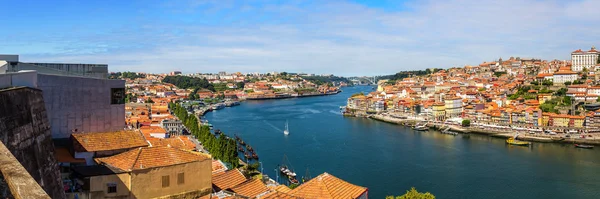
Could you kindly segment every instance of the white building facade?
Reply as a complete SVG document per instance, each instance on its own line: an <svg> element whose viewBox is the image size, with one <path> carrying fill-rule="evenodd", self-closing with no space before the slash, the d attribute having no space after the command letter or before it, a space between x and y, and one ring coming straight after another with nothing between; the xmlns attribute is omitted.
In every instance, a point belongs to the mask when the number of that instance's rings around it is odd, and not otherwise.
<svg viewBox="0 0 600 199"><path fill-rule="evenodd" d="M587 51L583 51L580 49L575 51L571 53L571 58L572 70L576 72L582 71L584 68L588 68L588 70L593 71L595 66L596 66L598 60L599 52L594 48L596 47L592 47L591 50Z"/></svg>

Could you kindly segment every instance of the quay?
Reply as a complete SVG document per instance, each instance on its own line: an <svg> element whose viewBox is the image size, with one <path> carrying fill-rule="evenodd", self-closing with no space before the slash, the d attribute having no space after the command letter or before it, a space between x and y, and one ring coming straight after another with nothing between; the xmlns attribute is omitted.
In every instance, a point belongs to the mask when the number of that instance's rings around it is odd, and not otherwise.
<svg viewBox="0 0 600 199"><path fill-rule="evenodd" d="M579 138L574 136L566 138L562 140L553 140L551 135L535 134L530 134L508 130L493 129L487 128L486 129L474 127L463 127L455 125L446 125L439 123L435 123L420 119L407 117L406 119L393 117L388 115L378 114L364 116L367 118L388 123L406 126L411 126L421 122L428 122L428 127L435 130L441 131L441 130L449 127L451 131L466 134L470 133L484 135L497 138L506 139L512 137L519 133L519 140L544 143L552 143L575 144L600 145L600 139L593 139ZM558 137L556 134L554 137Z"/></svg>
<svg viewBox="0 0 600 199"><path fill-rule="evenodd" d="M341 92L341 90L337 90L339 91L324 93L316 93L298 94L278 95L277 96L269 97L247 97L246 100L268 100L281 99L294 98L313 97L320 96L333 95L337 94Z"/></svg>

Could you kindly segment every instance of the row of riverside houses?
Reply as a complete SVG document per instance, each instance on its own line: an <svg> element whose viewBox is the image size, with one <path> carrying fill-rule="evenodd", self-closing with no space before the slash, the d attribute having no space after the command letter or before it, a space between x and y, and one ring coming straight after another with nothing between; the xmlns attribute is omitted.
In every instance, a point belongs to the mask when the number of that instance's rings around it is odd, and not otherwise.
<svg viewBox="0 0 600 199"><path fill-rule="evenodd" d="M588 51L577 50L571 53L572 60L554 60L550 61L531 58L512 57L507 60L500 59L490 62L485 62L476 66L457 67L436 71L423 76L413 76L392 81L382 80L378 83L377 91L369 93L354 95L347 100L346 113L352 115L364 115L382 113L391 113L408 116L417 116L430 121L444 121L451 118L458 118L475 120L482 123L492 123L502 125L519 125L531 127L567 127L592 131L596 130L600 124L600 106L590 105L599 100L600 92L600 73L596 72L600 69L599 52L593 47Z"/></svg>

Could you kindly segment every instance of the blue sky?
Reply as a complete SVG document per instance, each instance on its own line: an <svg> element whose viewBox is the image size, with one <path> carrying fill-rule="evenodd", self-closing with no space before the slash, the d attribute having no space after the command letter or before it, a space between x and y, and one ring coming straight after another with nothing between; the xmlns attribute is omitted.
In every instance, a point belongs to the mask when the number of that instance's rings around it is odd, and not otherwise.
<svg viewBox="0 0 600 199"><path fill-rule="evenodd" d="M569 59L571 50L588 49L600 41L600 23L597 12L600 2L596 0L561 1L557 0L476 0L370 1L366 0L340 1L278 1L256 0L240 1L218 0L145 1L22 1L0 0L0 7L9 9L0 16L0 54L19 54L24 62L51 62L106 63L111 71L132 71L161 73L179 70L186 73L227 71L232 72L261 72L280 71L318 73L331 73L341 75L369 75L390 74L403 70L473 65L503 57L517 56L547 59Z"/></svg>

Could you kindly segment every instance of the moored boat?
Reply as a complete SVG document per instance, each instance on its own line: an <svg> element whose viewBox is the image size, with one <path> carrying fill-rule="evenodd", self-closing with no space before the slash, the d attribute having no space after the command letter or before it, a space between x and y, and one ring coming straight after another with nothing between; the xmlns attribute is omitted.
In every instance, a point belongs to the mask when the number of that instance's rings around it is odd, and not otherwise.
<svg viewBox="0 0 600 199"><path fill-rule="evenodd" d="M257 154L256 153L252 153L252 158L255 159L259 159Z"/></svg>
<svg viewBox="0 0 600 199"><path fill-rule="evenodd" d="M595 147L592 145L575 144L574 146L577 148L592 149Z"/></svg>
<svg viewBox="0 0 600 199"><path fill-rule="evenodd" d="M511 137L510 139L509 137L506 141L507 144L521 146L527 146L531 144L530 142L521 141L517 140L516 139Z"/></svg>
<svg viewBox="0 0 600 199"><path fill-rule="evenodd" d="M246 159L250 159L251 157L251 155L249 153L245 152L244 155Z"/></svg>
<svg viewBox="0 0 600 199"><path fill-rule="evenodd" d="M561 141L565 139L566 138L560 137L551 137L551 140L556 141Z"/></svg>
<svg viewBox="0 0 600 199"><path fill-rule="evenodd" d="M246 148L249 152L254 152L253 148L249 145L247 145Z"/></svg>
<svg viewBox="0 0 600 199"><path fill-rule="evenodd" d="M414 128L414 130L421 131L425 131L429 129L426 124L421 124L423 125L416 125Z"/></svg>
<svg viewBox="0 0 600 199"><path fill-rule="evenodd" d="M238 147L238 151L243 152L245 151L243 147L239 146L241 147Z"/></svg>

